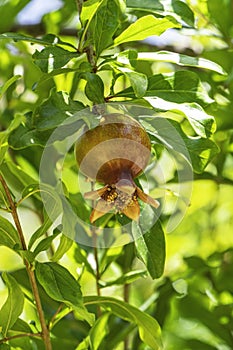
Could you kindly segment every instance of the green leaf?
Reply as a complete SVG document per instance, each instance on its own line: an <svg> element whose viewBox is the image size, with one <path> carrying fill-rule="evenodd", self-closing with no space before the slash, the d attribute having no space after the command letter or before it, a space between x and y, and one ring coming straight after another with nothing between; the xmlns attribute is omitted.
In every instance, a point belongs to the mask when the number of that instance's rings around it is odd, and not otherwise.
<svg viewBox="0 0 233 350"><path fill-rule="evenodd" d="M165 239L163 229L161 224L158 219L153 226L145 233L143 234L142 228L140 228L144 226L142 219L139 224L136 222L132 222L132 233L135 240L135 245L139 259L145 264L150 275L153 279L158 278L163 274L165 259L165 253L166 255L165 246Z"/></svg>
<svg viewBox="0 0 233 350"><path fill-rule="evenodd" d="M4 344L0 344L0 350L11 350L11 349L10 345L6 344L2 343Z"/></svg>
<svg viewBox="0 0 233 350"><path fill-rule="evenodd" d="M148 79L148 87L145 96L148 97L159 97L165 100L178 103L190 102L191 103L195 102L205 105L214 102L209 96L205 89L202 85L200 80L197 74L193 72L189 71L179 71L169 74L158 74L154 75ZM135 99L136 97L133 89L131 87L119 92L114 96L122 96Z"/></svg>
<svg viewBox="0 0 233 350"><path fill-rule="evenodd" d="M81 20L83 24L87 21L91 21L97 11L98 11L99 5L100 7L103 2L103 0L88 0L83 3L81 14Z"/></svg>
<svg viewBox="0 0 233 350"><path fill-rule="evenodd" d="M11 249L14 249L14 247L16 244L20 246L21 246L21 243L17 232L13 225L5 218L1 216L0 217L0 245L6 246Z"/></svg>
<svg viewBox="0 0 233 350"><path fill-rule="evenodd" d="M104 0L96 13L93 19L92 25L93 29L93 36L96 54L98 58L102 51L113 43L113 36L117 29L119 24L119 18L118 18L120 10L120 6L118 0Z"/></svg>
<svg viewBox="0 0 233 350"><path fill-rule="evenodd" d="M146 97L145 100L149 102L156 109L165 111L166 110L172 111L176 113L184 115L187 119L197 134L198 135L204 138L211 136L211 134L215 132L216 126L215 120L213 116L206 114L202 107L195 103L180 103L180 104L172 102L165 101L160 98L152 97L154 98Z"/></svg>
<svg viewBox="0 0 233 350"><path fill-rule="evenodd" d="M1 86L0 87L0 98L2 97L4 93L8 90L9 87L19 79L21 78L21 75L16 75L14 76L9 79Z"/></svg>
<svg viewBox="0 0 233 350"><path fill-rule="evenodd" d="M108 323L110 313L104 313L101 317L97 319L97 320L93 326L90 331L90 342L91 350L98 350L100 345L102 341L108 333L109 332Z"/></svg>
<svg viewBox="0 0 233 350"><path fill-rule="evenodd" d="M0 328L2 329L2 333L4 337L6 336L8 331L15 323L22 312L23 311L24 301L24 297L23 293L17 283L15 279L10 275L5 272L2 275L2 277L7 286L8 290L8 296L6 301L2 307L0 311Z"/></svg>
<svg viewBox="0 0 233 350"><path fill-rule="evenodd" d="M3 39L8 39L16 41L24 41L28 42L45 46L50 45L62 45L71 47L75 49L77 48L73 45L67 42L62 41L60 38L53 34L47 34L41 38L37 38L23 34L11 32L7 33L0 34L0 40Z"/></svg>
<svg viewBox="0 0 233 350"><path fill-rule="evenodd" d="M52 261L56 262L61 259L66 252L70 249L74 241L70 238L63 234L62 233L60 240L59 246L57 247L55 252L51 259Z"/></svg>
<svg viewBox="0 0 233 350"><path fill-rule="evenodd" d="M33 59L35 64L40 68L42 72L47 73L49 73L55 69L61 68L62 67L66 65L72 58L77 58L79 53L75 52L68 51L60 47L52 46L48 46L41 51L36 50L34 54L32 56Z"/></svg>
<svg viewBox="0 0 233 350"><path fill-rule="evenodd" d="M75 308L82 306L82 295L79 283L76 280L67 269L60 265L54 262L42 263L36 262L36 275L39 282L49 296L55 300L60 302L64 302L66 304Z"/></svg>
<svg viewBox="0 0 233 350"><path fill-rule="evenodd" d="M40 105L35 114L33 122L36 129L41 130L46 130L55 128L58 126L68 118L84 108L84 105L80 102L71 100L68 94L64 92L59 92L53 91L51 95L45 102Z"/></svg>
<svg viewBox="0 0 233 350"><path fill-rule="evenodd" d="M39 238L45 234L52 225L53 223L53 222L46 214L46 216L43 223L32 235L29 242L28 247L30 249L31 249L33 245L36 241Z"/></svg>
<svg viewBox="0 0 233 350"><path fill-rule="evenodd" d="M117 46L121 44L126 42L143 40L150 36L155 35L159 36L168 29L173 28L179 28L180 26L175 20L170 17L161 18L157 18L151 15L147 15L138 19L135 23L132 24L124 31L114 40L114 46Z"/></svg>
<svg viewBox="0 0 233 350"><path fill-rule="evenodd" d="M158 142L164 145L171 152L177 152L185 156L185 157L189 163L190 157L191 159L193 170L197 173L202 173L208 164L217 154L219 150L216 144L211 140L207 138L195 137L188 137L183 131L179 123L173 120L168 120L158 117L154 118L149 120L150 129L147 128L147 132L153 136L156 140ZM183 139L183 143L181 142Z"/></svg>
<svg viewBox="0 0 233 350"><path fill-rule="evenodd" d="M131 70L127 68L124 68L118 67L118 70L122 72L129 80L134 92L135 96L138 98L140 98L144 96L147 90L148 82L147 76L144 74L137 72Z"/></svg>
<svg viewBox="0 0 233 350"><path fill-rule="evenodd" d="M8 0L6 1L1 1L0 6L1 19L0 28L0 32L2 32L10 29L15 20L15 18L18 14L30 1L31 0L22 0L20 1Z"/></svg>
<svg viewBox="0 0 233 350"><path fill-rule="evenodd" d="M147 271L143 270L138 270L134 271L131 271L117 278L106 282L102 282L101 285L103 287L107 287L115 285L122 285L129 284L135 281L140 278L145 277L146 277L147 273Z"/></svg>
<svg viewBox="0 0 233 350"><path fill-rule="evenodd" d="M137 325L139 330L139 334L142 341L154 350L161 350L162 348L161 331L159 325L156 320L149 315L133 306L120 300L109 297L88 296L84 298L84 303L86 306L91 305L95 305L100 306L106 309L121 318L129 322L133 323Z"/></svg>
<svg viewBox="0 0 233 350"><path fill-rule="evenodd" d="M10 146L15 149L20 149L32 146L45 146L53 131L60 125L59 132L56 133L56 137L60 140L62 140L69 135L73 134L76 130L80 129L83 124L84 126L84 121L80 116L80 119L70 123L68 122L61 127L60 124L68 120L68 118L84 108L84 105L80 102L71 100L66 92L57 92L53 91L48 99L39 106L34 115L30 113L25 114L26 122L22 124L9 135L9 142Z"/></svg>
<svg viewBox="0 0 233 350"><path fill-rule="evenodd" d="M168 62L176 64L180 66L187 66L210 70L220 74L222 75L226 75L227 74L220 65L212 61L208 60L204 58L194 57L181 54L175 52L163 51L159 51L157 52L139 52L138 55L138 60L144 60L160 62Z"/></svg>
<svg viewBox="0 0 233 350"><path fill-rule="evenodd" d="M104 103L104 85L102 79L96 74L87 72L81 75L81 78L85 79L87 82L85 87L85 91L86 95L90 101L91 101L95 104L99 104Z"/></svg>
<svg viewBox="0 0 233 350"><path fill-rule="evenodd" d="M34 257L36 257L40 252L45 251L49 249L51 245L53 240L61 233L59 232L58 232L54 233L54 234L50 236L45 238L38 243L40 244L38 244L33 252Z"/></svg>
<svg viewBox="0 0 233 350"><path fill-rule="evenodd" d="M22 168L11 161L7 161L7 162L2 163L0 167L2 173L4 177L7 181L11 188L21 193L24 189L27 186L35 183L35 179L33 178L25 172Z"/></svg>
<svg viewBox="0 0 233 350"><path fill-rule="evenodd" d="M17 114L16 114L15 118L12 120L10 124L6 130L0 132L0 164L3 162L5 154L9 147L8 142L8 138L11 132L19 127L20 123L24 121L25 119L25 117L21 115Z"/></svg>
<svg viewBox="0 0 233 350"><path fill-rule="evenodd" d="M152 0L146 0L142 2L141 0L128 0L126 1L127 7L142 11L150 12L152 13L156 13L163 16L168 15L172 16L177 20L182 23L184 22L190 26L194 26L194 16L193 11L189 8L187 4L182 1L176 0L169 0L165 2L164 1Z"/></svg>

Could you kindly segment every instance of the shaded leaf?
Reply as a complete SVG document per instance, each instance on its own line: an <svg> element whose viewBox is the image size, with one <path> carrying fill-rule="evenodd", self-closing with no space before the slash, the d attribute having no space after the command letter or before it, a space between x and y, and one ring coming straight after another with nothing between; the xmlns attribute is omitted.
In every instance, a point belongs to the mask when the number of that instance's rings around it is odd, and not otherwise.
<svg viewBox="0 0 233 350"><path fill-rule="evenodd" d="M135 245L139 259L143 261L150 275L153 279L158 278L162 275L164 269L165 257L166 252L165 249L165 239L163 229L159 220L157 220L153 226L144 234L140 226L136 221L132 222L132 233L135 241ZM142 221L141 223L142 227L143 225Z"/></svg>
<svg viewBox="0 0 233 350"><path fill-rule="evenodd" d="M8 331L15 323L22 312L23 311L24 301L24 297L23 293L17 283L15 279L10 275L5 272L2 275L2 277L7 286L8 290L8 296L6 301L2 307L0 311L0 327L2 330L3 336L6 336Z"/></svg>
<svg viewBox="0 0 233 350"><path fill-rule="evenodd" d="M48 295L55 300L66 303L68 305L73 307L82 306L82 295L81 291L80 286L76 280L67 269L60 265L54 262L42 263L37 262L36 267L36 275L39 282L45 290Z"/></svg>
<svg viewBox="0 0 233 350"><path fill-rule="evenodd" d="M95 15L92 23L93 29L93 36L96 54L98 58L103 50L111 45L113 41L113 36L117 29L119 24L119 17L118 19L120 9L120 5L118 0L104 0L98 10Z"/></svg>
<svg viewBox="0 0 233 350"><path fill-rule="evenodd" d="M100 306L108 310L111 310L112 313L123 319L127 321L135 324L138 326L140 337L144 343L151 347L153 350L157 350L162 349L161 333L159 325L156 320L149 315L145 313L133 306L120 300L109 297L88 296L84 298L84 303L86 306L91 305L95 305Z"/></svg>
<svg viewBox="0 0 233 350"><path fill-rule="evenodd" d="M114 285L122 285L129 284L135 281L140 278L145 277L146 277L147 273L145 270L137 270L135 271L131 271L115 279L105 282L101 283L101 286L104 287L108 287Z"/></svg>
<svg viewBox="0 0 233 350"><path fill-rule="evenodd" d="M91 101L95 104L100 104L104 102L104 85L102 79L97 75L96 74L87 72L88 73L83 73L81 76L81 78L85 79L87 82L85 87L85 91L86 95L90 101Z"/></svg>
<svg viewBox="0 0 233 350"><path fill-rule="evenodd" d="M56 69L60 68L64 66L73 58L77 58L78 56L77 52L74 52L68 51L60 47L52 46L48 46L41 51L36 50L34 54L32 56L33 59L35 64L40 68L42 72L47 73L49 73L55 69Z"/></svg>
<svg viewBox="0 0 233 350"><path fill-rule="evenodd" d="M175 20L170 17L161 18L157 18L151 15L147 15L138 19L135 23L132 24L125 30L114 40L114 45L112 46L117 46L125 42L143 40L150 36L155 35L159 36L165 31L170 28L179 28L180 26Z"/></svg>

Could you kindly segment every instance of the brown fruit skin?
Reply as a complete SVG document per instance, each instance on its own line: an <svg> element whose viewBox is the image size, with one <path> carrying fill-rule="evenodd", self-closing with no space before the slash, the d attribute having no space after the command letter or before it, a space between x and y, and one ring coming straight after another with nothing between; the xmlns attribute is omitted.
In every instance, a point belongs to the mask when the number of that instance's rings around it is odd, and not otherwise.
<svg viewBox="0 0 233 350"><path fill-rule="evenodd" d="M92 200L97 200L95 207L92 211L90 218L91 223L92 223L107 213L111 211L122 213L126 215L130 219L138 221L140 214L140 207L138 202L138 198L156 208L159 206L159 202L152 198L137 187L133 180L137 176L143 171L149 162L151 146L149 137L144 129L137 121L130 117L125 115L116 113L112 114L104 115L97 127L89 130L85 133L77 140L75 148L76 160L81 172L89 178L95 180L104 184L104 187L84 194L84 198Z"/></svg>
<svg viewBox="0 0 233 350"><path fill-rule="evenodd" d="M136 120L128 116L120 114L109 114L104 116L99 126L89 130L80 137L76 143L75 150L77 163L82 173L91 179L106 184L112 184L116 183L122 178L134 178L140 174L145 168L149 162L151 146L149 137L144 129Z"/></svg>

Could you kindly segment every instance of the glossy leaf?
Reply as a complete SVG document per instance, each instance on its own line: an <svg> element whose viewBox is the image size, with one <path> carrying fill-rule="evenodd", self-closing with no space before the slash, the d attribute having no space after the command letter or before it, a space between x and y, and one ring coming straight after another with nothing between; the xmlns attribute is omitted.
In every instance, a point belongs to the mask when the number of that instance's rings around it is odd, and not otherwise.
<svg viewBox="0 0 233 350"><path fill-rule="evenodd" d="M175 20L169 17L161 18L157 18L151 15L147 15L138 19L135 23L132 24L124 31L114 40L114 46L117 46L121 44L126 42L143 40L150 36L155 35L159 36L168 29L173 28L179 28L180 26Z"/></svg>
<svg viewBox="0 0 233 350"><path fill-rule="evenodd" d="M77 58L78 56L77 52L74 52L68 51L60 47L52 46L48 46L41 51L36 50L32 57L34 61L35 64L40 68L42 72L47 73L49 73L55 69L56 69L60 68L64 66L73 58Z"/></svg>
<svg viewBox="0 0 233 350"><path fill-rule="evenodd" d="M143 312L139 309L131 305L120 300L109 297L88 296L84 298L84 303L86 306L91 305L95 305L100 306L108 310L111 310L112 313L123 319L127 321L135 324L138 326L139 332L140 337L144 343L154 350L162 349L161 333L159 325L156 320L149 315Z"/></svg>
<svg viewBox="0 0 233 350"><path fill-rule="evenodd" d="M179 71L169 74L158 74L154 75L148 79L148 87L145 96L148 97L158 97L168 101L179 103L190 102L190 103L195 102L202 104L208 104L214 102L208 95L205 88L202 85L198 75L193 72L189 71ZM130 87L116 94L116 96L122 96L130 98L136 98L135 94L132 88Z"/></svg>
<svg viewBox="0 0 233 350"><path fill-rule="evenodd" d="M140 226L137 222L132 222L132 233L135 241L135 245L139 259L143 261L149 273L153 279L158 278L162 275L164 269L165 257L166 252L165 251L165 239L163 229L159 220L157 220L153 226L144 234ZM144 226L141 221L142 228Z"/></svg>
<svg viewBox="0 0 233 350"><path fill-rule="evenodd" d="M129 80L135 95L138 98L140 98L144 96L147 90L148 82L147 76L144 74L134 71L130 70L126 68L122 68L118 67L118 70L122 72Z"/></svg>
<svg viewBox="0 0 233 350"><path fill-rule="evenodd" d="M3 336L6 336L8 331L15 323L22 312L23 311L24 301L24 296L22 291L13 277L5 272L2 275L2 277L7 286L8 290L8 296L6 301L3 305L0 311L0 326L2 330Z"/></svg>
<svg viewBox="0 0 233 350"><path fill-rule="evenodd" d="M97 319L90 332L90 342L91 350L98 350L100 345L102 341L108 333L109 329L108 324L110 313L104 313L101 317Z"/></svg>
<svg viewBox="0 0 233 350"><path fill-rule="evenodd" d="M142 1L138 0L128 0L126 1L127 7L137 10L139 10L154 13L165 16L166 15L170 15L174 17L179 21L182 23L184 22L190 26L194 26L194 16L193 12L190 8L185 2L177 0L171 0L164 2L165 1L153 0L147 0L142 3Z"/></svg>
<svg viewBox="0 0 233 350"><path fill-rule="evenodd" d="M214 117L206 113L201 106L195 103L177 103L165 101L160 98L152 97L152 98L148 97L144 98L155 108L158 110L168 111L172 111L175 113L181 114L185 116L195 131L197 135L198 135L204 138L209 137L214 133L216 129L216 125Z"/></svg>
<svg viewBox="0 0 233 350"><path fill-rule="evenodd" d="M144 60L160 62L167 62L176 64L180 66L187 66L210 70L220 74L222 75L226 75L226 73L220 65L212 61L208 60L204 58L188 56L183 54L180 54L175 52L163 51L160 51L156 52L139 52L138 55L138 60Z"/></svg>
<svg viewBox="0 0 233 350"><path fill-rule="evenodd" d="M118 0L104 0L96 13L93 19L92 26L94 44L97 57L101 54L103 50L111 45L113 41L113 36L117 29L119 25L119 20L118 18L120 9L120 5Z"/></svg>
<svg viewBox="0 0 233 350"><path fill-rule="evenodd" d="M0 245L6 246L11 249L14 249L14 246L17 244L20 248L21 244L20 241L19 236L14 226L5 218L1 216L0 217Z"/></svg>

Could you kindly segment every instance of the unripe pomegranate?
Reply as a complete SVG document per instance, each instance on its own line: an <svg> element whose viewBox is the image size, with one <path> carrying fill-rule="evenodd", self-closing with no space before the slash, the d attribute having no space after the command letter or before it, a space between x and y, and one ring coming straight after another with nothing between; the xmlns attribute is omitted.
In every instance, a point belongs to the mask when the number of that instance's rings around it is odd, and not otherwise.
<svg viewBox="0 0 233 350"><path fill-rule="evenodd" d="M145 202L157 208L159 206L159 202L149 196L136 186L133 179L139 175L145 168L149 162L151 147L150 140L144 128L134 119L125 115L116 113L103 116L98 126L89 130L80 137L76 143L75 151L77 163L81 172L89 178L104 184L103 188L85 193L85 198L94 200L98 200L96 205L91 214L90 221L93 222L105 214L112 210L122 213L134 220L138 220L140 213L140 209L138 201L138 197Z"/></svg>

